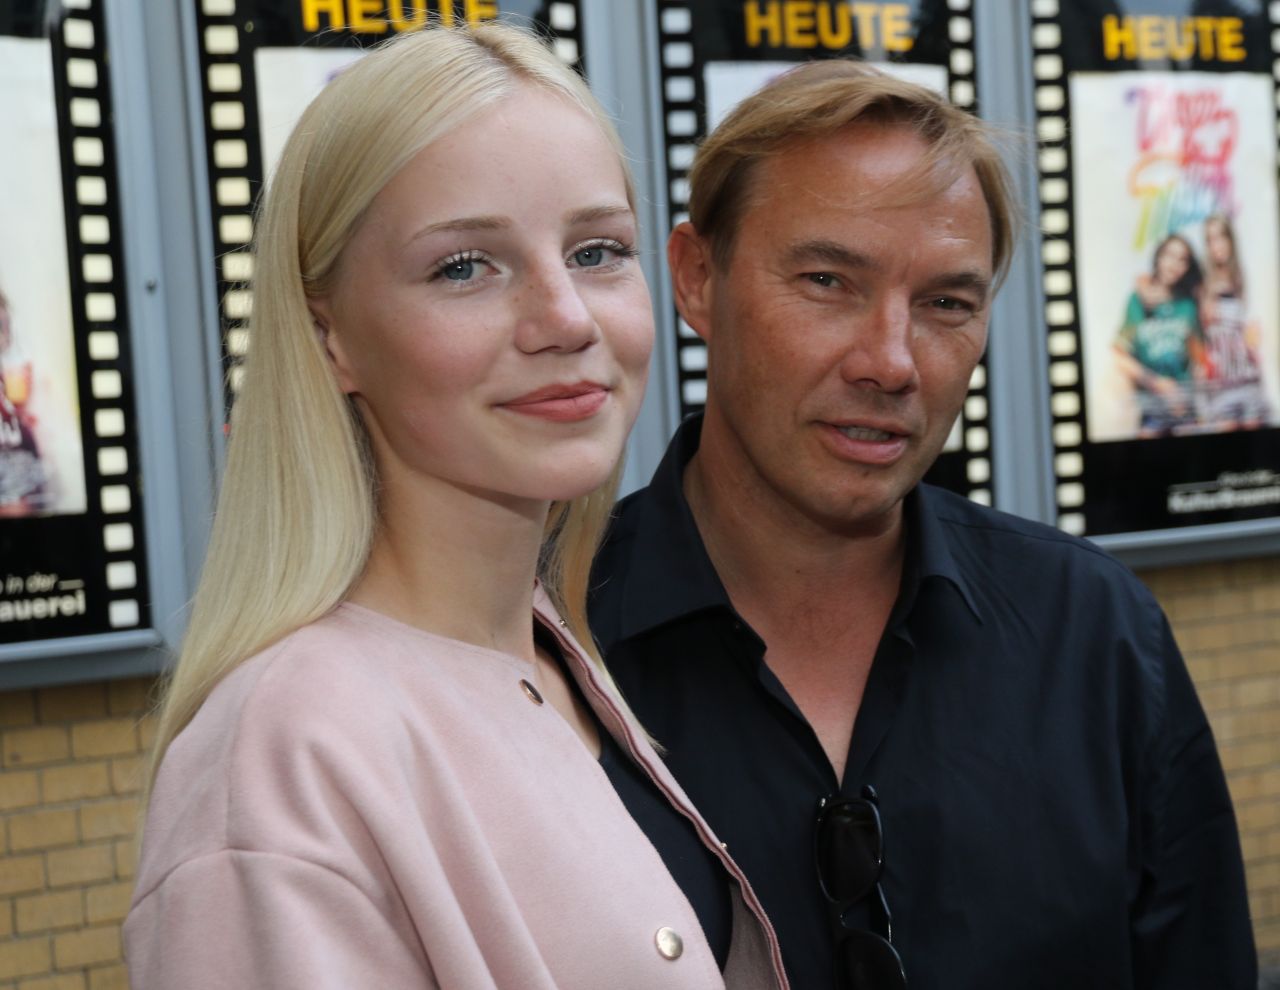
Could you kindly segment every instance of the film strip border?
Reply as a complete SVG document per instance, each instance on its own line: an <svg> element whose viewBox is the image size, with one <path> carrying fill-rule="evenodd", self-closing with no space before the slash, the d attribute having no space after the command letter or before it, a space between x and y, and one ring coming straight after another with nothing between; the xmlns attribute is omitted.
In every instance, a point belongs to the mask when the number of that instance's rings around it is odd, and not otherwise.
<svg viewBox="0 0 1280 990"><path fill-rule="evenodd" d="M1072 190L1069 136L1069 97L1062 53L1062 30L1057 22L1060 0L1033 0L1031 7L1034 91L1041 240L1041 264L1045 309L1055 485L1056 522L1060 529L1079 535L1086 530L1083 444L1085 436L1083 378L1072 228Z"/></svg>
<svg viewBox="0 0 1280 990"><path fill-rule="evenodd" d="M197 24L209 186L208 191L214 242L225 389L225 408L228 412L240 387L249 341L248 321L252 306L254 204L264 181L259 135L253 57L256 45L253 16L264 0L190 0L197 5ZM545 4L545 21L534 21L548 36L555 53L567 64L583 72L583 51L579 0L559 0ZM351 33L346 35L358 44L373 45L387 36ZM462 23L462 14L455 13L456 23Z"/></svg>
<svg viewBox="0 0 1280 990"><path fill-rule="evenodd" d="M1086 441L1084 374L1074 253L1072 161L1069 142L1070 96L1062 54L1062 32L1059 22L1060 0L1032 0L1032 47L1037 140L1042 263L1055 483L1056 522L1059 528L1079 536L1087 531L1084 445ZM1277 138L1280 142L1280 28L1280 1L1268 4L1277 110Z"/></svg>
<svg viewBox="0 0 1280 990"><path fill-rule="evenodd" d="M89 504L88 514L100 536L101 555L92 551L89 559L102 559L107 623L111 630L137 628L150 622L139 588L146 588L145 548L131 370L132 365L118 196L116 154L111 125L112 94L102 0L63 0L64 15L52 39L56 91L61 109L59 123L71 288Z"/></svg>
<svg viewBox="0 0 1280 990"><path fill-rule="evenodd" d="M672 227L688 219L689 174L697 144L706 134L704 83L698 72L697 35L693 9L684 0L659 0L657 12L669 221ZM958 427L964 456L969 498L985 504L992 504L988 379L985 361L976 368ZM946 0L949 52L947 68L949 95L954 104L976 111L978 96L975 77L974 24L970 0ZM675 313L678 392L681 418L704 407L706 396L707 349L695 332Z"/></svg>

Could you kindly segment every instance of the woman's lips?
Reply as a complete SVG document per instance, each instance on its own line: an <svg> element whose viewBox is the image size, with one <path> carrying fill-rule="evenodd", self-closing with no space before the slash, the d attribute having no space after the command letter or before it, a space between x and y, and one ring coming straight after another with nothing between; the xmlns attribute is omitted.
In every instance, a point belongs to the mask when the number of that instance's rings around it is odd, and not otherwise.
<svg viewBox="0 0 1280 990"><path fill-rule="evenodd" d="M556 385L541 389L501 404L501 408L524 415L536 417L555 422L574 422L584 420L596 414L608 399L609 390L603 386L595 383L580 383L573 385Z"/></svg>

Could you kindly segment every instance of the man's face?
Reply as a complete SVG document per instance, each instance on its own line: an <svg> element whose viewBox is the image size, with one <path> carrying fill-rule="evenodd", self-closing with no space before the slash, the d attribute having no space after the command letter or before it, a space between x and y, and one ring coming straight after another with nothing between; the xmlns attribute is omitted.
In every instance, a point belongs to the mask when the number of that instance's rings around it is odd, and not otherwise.
<svg viewBox="0 0 1280 990"><path fill-rule="evenodd" d="M859 123L827 138L799 143L759 165L726 268L707 261L699 293L681 292L682 312L709 346L707 417L702 441L708 460L758 506L799 523L848 534L885 531L900 519L900 502L938 455L966 396L970 376L985 346L993 274L991 217L975 172L968 167L924 190L894 181L921 162L927 145L902 126Z"/></svg>

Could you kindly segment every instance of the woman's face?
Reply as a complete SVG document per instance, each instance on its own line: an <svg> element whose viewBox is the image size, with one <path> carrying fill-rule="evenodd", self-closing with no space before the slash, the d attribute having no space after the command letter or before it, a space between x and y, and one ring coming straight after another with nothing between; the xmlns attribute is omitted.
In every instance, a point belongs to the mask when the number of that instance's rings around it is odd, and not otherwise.
<svg viewBox="0 0 1280 990"><path fill-rule="evenodd" d="M636 255L637 231L618 155L590 115L545 90L526 85L423 150L380 191L341 257L331 293L312 307L327 336L339 384L356 398L369 432L383 487L442 483L506 500L569 499L603 483L618 459L642 398L654 328L648 292Z"/></svg>
<svg viewBox="0 0 1280 990"><path fill-rule="evenodd" d="M1234 252L1234 247L1230 236L1226 228L1221 222L1206 222L1205 228L1206 252L1209 258L1214 264L1221 265L1229 263L1232 259Z"/></svg>
<svg viewBox="0 0 1280 990"><path fill-rule="evenodd" d="M1164 287L1173 287L1189 271L1190 253L1186 244L1179 240L1174 239L1165 243L1158 253L1156 260L1156 278Z"/></svg>

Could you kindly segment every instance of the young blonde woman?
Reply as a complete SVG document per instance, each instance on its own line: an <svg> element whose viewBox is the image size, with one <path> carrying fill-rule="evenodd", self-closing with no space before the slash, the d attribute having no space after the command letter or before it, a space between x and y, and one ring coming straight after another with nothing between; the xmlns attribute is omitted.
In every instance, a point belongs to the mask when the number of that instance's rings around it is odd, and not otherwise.
<svg viewBox="0 0 1280 990"><path fill-rule="evenodd" d="M784 987L776 942L750 889L666 770L600 666L583 619L587 566L612 499L612 477L641 398L653 324L637 259L633 192L615 132L581 82L533 38L506 26L465 32L434 29L387 44L339 76L307 111L288 142L259 221L252 348L232 426L226 477L190 629L161 713L142 855L124 942L134 988L158 988L659 988Z"/></svg>

